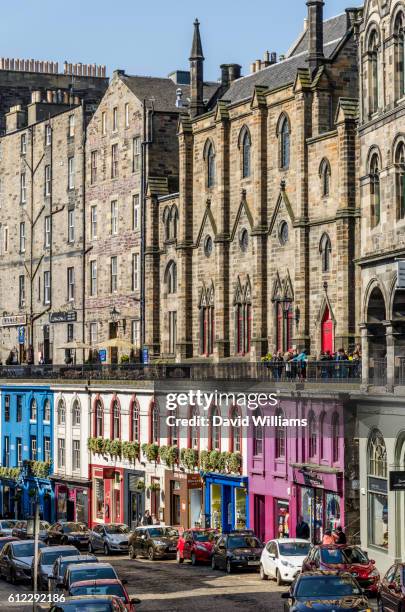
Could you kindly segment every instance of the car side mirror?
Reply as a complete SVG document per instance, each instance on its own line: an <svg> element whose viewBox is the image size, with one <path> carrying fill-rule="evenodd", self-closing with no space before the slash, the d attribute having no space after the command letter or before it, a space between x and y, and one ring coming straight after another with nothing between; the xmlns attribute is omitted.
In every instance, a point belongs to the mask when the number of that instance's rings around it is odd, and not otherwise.
<svg viewBox="0 0 405 612"><path fill-rule="evenodd" d="M288 592L284 592L281 594L281 598L285 599L289 599L290 597L290 593Z"/></svg>
<svg viewBox="0 0 405 612"><path fill-rule="evenodd" d="M269 557L273 559L275 559L275 554L273 553L269 553Z"/></svg>
<svg viewBox="0 0 405 612"><path fill-rule="evenodd" d="M131 598L130 601L130 603L134 605L138 605L141 604L141 600L138 598Z"/></svg>

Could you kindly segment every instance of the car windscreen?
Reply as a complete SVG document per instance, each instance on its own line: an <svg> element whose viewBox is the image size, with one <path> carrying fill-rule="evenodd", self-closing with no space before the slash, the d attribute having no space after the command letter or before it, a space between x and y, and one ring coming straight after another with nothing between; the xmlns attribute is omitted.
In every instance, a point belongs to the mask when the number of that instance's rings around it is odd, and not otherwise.
<svg viewBox="0 0 405 612"><path fill-rule="evenodd" d="M96 568L92 567L88 569L84 568L80 569L73 569L71 573L70 580L70 584L77 582L92 580L103 579L116 579L117 577L115 572L113 568L106 567Z"/></svg>
<svg viewBox="0 0 405 612"><path fill-rule="evenodd" d="M164 535L168 537L178 537L179 535L179 534L178 530L170 527L164 529Z"/></svg>
<svg viewBox="0 0 405 612"><path fill-rule="evenodd" d="M40 524L40 530L48 530L50 528L50 524L49 523L45 521L41 521Z"/></svg>
<svg viewBox="0 0 405 612"><path fill-rule="evenodd" d="M105 602L96 603L84 602L70 604L72 603L65 603L61 605L64 607L56 607L55 612L112 612L112 604Z"/></svg>
<svg viewBox="0 0 405 612"><path fill-rule="evenodd" d="M311 548L309 543L298 543L292 542L290 543L279 543L279 547L280 555L285 556L306 556Z"/></svg>
<svg viewBox="0 0 405 612"><path fill-rule="evenodd" d="M15 524L15 521L0 521L0 525L1 529L10 529L14 528Z"/></svg>
<svg viewBox="0 0 405 612"><path fill-rule="evenodd" d="M71 561L70 560L64 561L60 564L60 575L62 575L63 576L68 566L71 565L82 563L92 563L97 562L97 559L86 560L80 559L76 559ZM62 555L65 556L65 554Z"/></svg>
<svg viewBox="0 0 405 612"><path fill-rule="evenodd" d="M70 556L77 555L77 550L71 550L73 551L66 550L60 551L62 550L55 549L55 551L46 552L42 553L41 558L41 565L51 565L61 556L67 557Z"/></svg>
<svg viewBox="0 0 405 612"><path fill-rule="evenodd" d="M209 542L213 541L214 537L214 536L213 532L195 532L194 531L193 536L194 541L199 542Z"/></svg>
<svg viewBox="0 0 405 612"><path fill-rule="evenodd" d="M235 548L260 548L261 544L257 538L250 536L233 536L228 539L228 547L232 549Z"/></svg>
<svg viewBox="0 0 405 612"><path fill-rule="evenodd" d="M352 564L368 564L369 560L367 556L361 549L357 547L349 548L342 550L343 555L347 563Z"/></svg>
<svg viewBox="0 0 405 612"><path fill-rule="evenodd" d="M156 537L160 537L166 534L164 528L151 528L149 529L148 530L149 536L153 538Z"/></svg>
<svg viewBox="0 0 405 612"><path fill-rule="evenodd" d="M121 585L117 584L112 585L98 585L96 586L92 585L72 587L70 590L72 596L85 595L113 595L119 597L124 600L126 600L125 594Z"/></svg>
<svg viewBox="0 0 405 612"><path fill-rule="evenodd" d="M13 556L17 558L27 557L34 556L34 542L29 542L31 543L20 544L17 546L13 546Z"/></svg>
<svg viewBox="0 0 405 612"><path fill-rule="evenodd" d="M63 526L63 530L65 533L78 532L87 532L88 530L87 526L85 524L79 523L69 523Z"/></svg>
<svg viewBox="0 0 405 612"><path fill-rule="evenodd" d="M347 577L332 576L332 577L323 575L318 577L304 577L300 578L297 584L295 592L295 597L307 597L312 598L327 597L334 598L355 595L361 595L361 591L351 578Z"/></svg>
<svg viewBox="0 0 405 612"><path fill-rule="evenodd" d="M108 534L128 534L130 531L127 525L107 525L106 524L105 529Z"/></svg>

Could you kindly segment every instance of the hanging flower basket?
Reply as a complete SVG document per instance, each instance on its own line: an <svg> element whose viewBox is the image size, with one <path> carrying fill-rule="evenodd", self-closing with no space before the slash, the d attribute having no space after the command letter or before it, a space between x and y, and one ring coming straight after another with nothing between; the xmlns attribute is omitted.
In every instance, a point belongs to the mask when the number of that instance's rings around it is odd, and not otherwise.
<svg viewBox="0 0 405 612"><path fill-rule="evenodd" d="M136 484L136 489L139 491L144 491L145 489L145 481L143 479L139 479Z"/></svg>
<svg viewBox="0 0 405 612"><path fill-rule="evenodd" d="M149 490L152 491L160 491L160 483L156 482L154 482L149 485Z"/></svg>

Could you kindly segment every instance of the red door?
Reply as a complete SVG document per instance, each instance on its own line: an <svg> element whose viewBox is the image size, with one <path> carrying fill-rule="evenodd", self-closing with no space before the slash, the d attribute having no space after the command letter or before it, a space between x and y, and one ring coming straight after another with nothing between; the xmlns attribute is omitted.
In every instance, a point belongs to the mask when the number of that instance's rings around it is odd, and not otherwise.
<svg viewBox="0 0 405 612"><path fill-rule="evenodd" d="M324 315L322 321L322 326L321 335L322 333L321 342L321 348L322 352L331 351L329 352L333 353L333 343L334 345L333 336L333 321L331 318L329 309L326 307Z"/></svg>

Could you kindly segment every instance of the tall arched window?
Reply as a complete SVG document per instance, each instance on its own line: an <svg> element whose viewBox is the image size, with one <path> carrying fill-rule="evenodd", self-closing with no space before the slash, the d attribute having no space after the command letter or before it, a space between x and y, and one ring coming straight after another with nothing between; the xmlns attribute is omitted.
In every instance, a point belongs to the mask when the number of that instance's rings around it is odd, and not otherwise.
<svg viewBox="0 0 405 612"><path fill-rule="evenodd" d="M229 448L230 452L241 452L241 440L242 432L241 425L239 420L241 416L240 411L237 406L233 406L230 412L230 418L232 422L230 430Z"/></svg>
<svg viewBox="0 0 405 612"><path fill-rule="evenodd" d="M178 215L178 211L177 206L173 205L170 214L170 236L172 239L176 239L177 237Z"/></svg>
<svg viewBox="0 0 405 612"><path fill-rule="evenodd" d="M31 401L30 406L30 420L32 421L36 421L37 419L37 403L35 398L34 397Z"/></svg>
<svg viewBox="0 0 405 612"><path fill-rule="evenodd" d="M380 190L380 172L379 157L377 153L374 153L371 158L370 163L370 194L371 216L371 226L376 227L380 222L381 205Z"/></svg>
<svg viewBox="0 0 405 612"><path fill-rule="evenodd" d="M215 184L215 152L213 144L209 141L206 145L205 157L206 163L207 187L210 188Z"/></svg>
<svg viewBox="0 0 405 612"><path fill-rule="evenodd" d="M177 407L175 411L171 411L171 416L175 418L173 419L174 423L170 426L167 427L167 439L168 445L177 446L179 445L180 437L179 439L180 433L180 428L176 420L179 418L178 410Z"/></svg>
<svg viewBox="0 0 405 612"><path fill-rule="evenodd" d="M48 399L46 399L44 403L44 421L49 422L51 419L51 407L50 400Z"/></svg>
<svg viewBox="0 0 405 612"><path fill-rule="evenodd" d="M167 294L173 294L177 293L177 266L175 262L171 261L168 265L166 269L165 278L167 289Z"/></svg>
<svg viewBox="0 0 405 612"><path fill-rule="evenodd" d="M119 403L117 399L112 401L111 410L111 439L115 440L116 439L120 439L121 435L121 420L120 407Z"/></svg>
<svg viewBox="0 0 405 612"><path fill-rule="evenodd" d="M252 331L252 313L251 294L250 282L249 278L243 289L239 284L235 293L234 304L235 343L235 354L244 355L249 353L251 349Z"/></svg>
<svg viewBox="0 0 405 612"><path fill-rule="evenodd" d="M329 236L325 233L322 237L320 243L319 250L321 255L322 269L322 273L326 273L330 271L331 243Z"/></svg>
<svg viewBox="0 0 405 612"><path fill-rule="evenodd" d="M327 159L323 159L320 166L320 170L321 188L322 196L325 197L329 196L330 190L330 184L331 170L329 162Z"/></svg>
<svg viewBox="0 0 405 612"><path fill-rule="evenodd" d="M221 429L220 425L214 425L214 421L213 417L220 415L218 408L214 406L211 411L211 419L210 428L211 436L210 445L212 450L221 451Z"/></svg>
<svg viewBox="0 0 405 612"><path fill-rule="evenodd" d="M65 402L63 398L62 398L58 400L57 415L57 421L58 425L64 425L66 420L66 407Z"/></svg>
<svg viewBox="0 0 405 612"><path fill-rule="evenodd" d="M103 437L104 429L104 410L102 402L100 399L97 399L95 403L95 428L94 426L95 437Z"/></svg>
<svg viewBox="0 0 405 612"><path fill-rule="evenodd" d="M73 400L72 411L72 425L75 426L79 426L81 422L81 408L80 403L78 399Z"/></svg>
<svg viewBox="0 0 405 612"><path fill-rule="evenodd" d="M281 169L288 169L290 162L290 128L289 121L287 116L283 116L280 123L278 138L279 136L279 165Z"/></svg>
<svg viewBox="0 0 405 612"><path fill-rule="evenodd" d="M196 451L199 447L199 426L190 424L189 429L189 448L196 449ZM197 418L199 415L199 410L195 405L190 411L190 417L191 419L195 418L197 423Z"/></svg>
<svg viewBox="0 0 405 612"><path fill-rule="evenodd" d="M318 438L317 433L317 425L314 413L311 411L308 421L308 454L309 458L314 458L317 454L317 442Z"/></svg>
<svg viewBox="0 0 405 612"><path fill-rule="evenodd" d="M276 420L275 437L275 459L285 459L286 453L286 432L283 426L278 424L280 418L282 419L284 418L284 414L282 409L277 409L275 413Z"/></svg>
<svg viewBox="0 0 405 612"><path fill-rule="evenodd" d="M130 416L130 440L140 442L140 410L138 402L134 398L131 403Z"/></svg>
<svg viewBox="0 0 405 612"><path fill-rule="evenodd" d="M242 154L242 177L245 178L249 177L251 173L251 141L249 132L246 128L242 128L241 141L240 146Z"/></svg>
<svg viewBox="0 0 405 612"><path fill-rule="evenodd" d="M260 408L257 408L254 413L254 417L256 421L253 428L253 452L254 456L259 456L263 455L264 430L260 420L263 416Z"/></svg>
<svg viewBox="0 0 405 612"><path fill-rule="evenodd" d="M404 15L401 11L396 17L394 29L394 34L396 45L395 57L396 71L396 98L401 99L405 94L405 20Z"/></svg>
<svg viewBox="0 0 405 612"><path fill-rule="evenodd" d="M326 417L326 413L322 412L319 422L320 422L319 441L320 459L325 459L326 451L325 445L325 441L327 438L327 433L325 430Z"/></svg>
<svg viewBox="0 0 405 612"><path fill-rule="evenodd" d="M377 31L374 29L369 38L368 48L369 70L369 111L371 115L378 111L379 85L379 70L378 63L379 59L378 55L379 39Z"/></svg>
<svg viewBox="0 0 405 612"><path fill-rule="evenodd" d="M388 497L387 464L387 455L385 441L380 431L374 430L370 436L368 446L368 505L369 527L369 544L385 549L388 549L388 522L389 518Z"/></svg>
<svg viewBox="0 0 405 612"><path fill-rule="evenodd" d="M153 403L150 409L150 443L159 444L160 434L160 417L159 408L157 404Z"/></svg>
<svg viewBox="0 0 405 612"><path fill-rule="evenodd" d="M214 349L215 312L214 307L214 288L212 285L210 289L202 289L201 293L199 309L200 337L200 354L208 356L212 354Z"/></svg>
<svg viewBox="0 0 405 612"><path fill-rule="evenodd" d="M395 153L396 188L397 210L397 218L401 219L405 218L405 146L404 142L400 142L396 148Z"/></svg>
<svg viewBox="0 0 405 612"><path fill-rule="evenodd" d="M163 213L164 236L164 240L169 240L170 238L170 210L168 206L166 206Z"/></svg>
<svg viewBox="0 0 405 612"><path fill-rule="evenodd" d="M339 438L340 434L340 430L339 415L335 413L332 417L332 429L331 427L332 435L332 462L339 462L339 448L340 440Z"/></svg>

